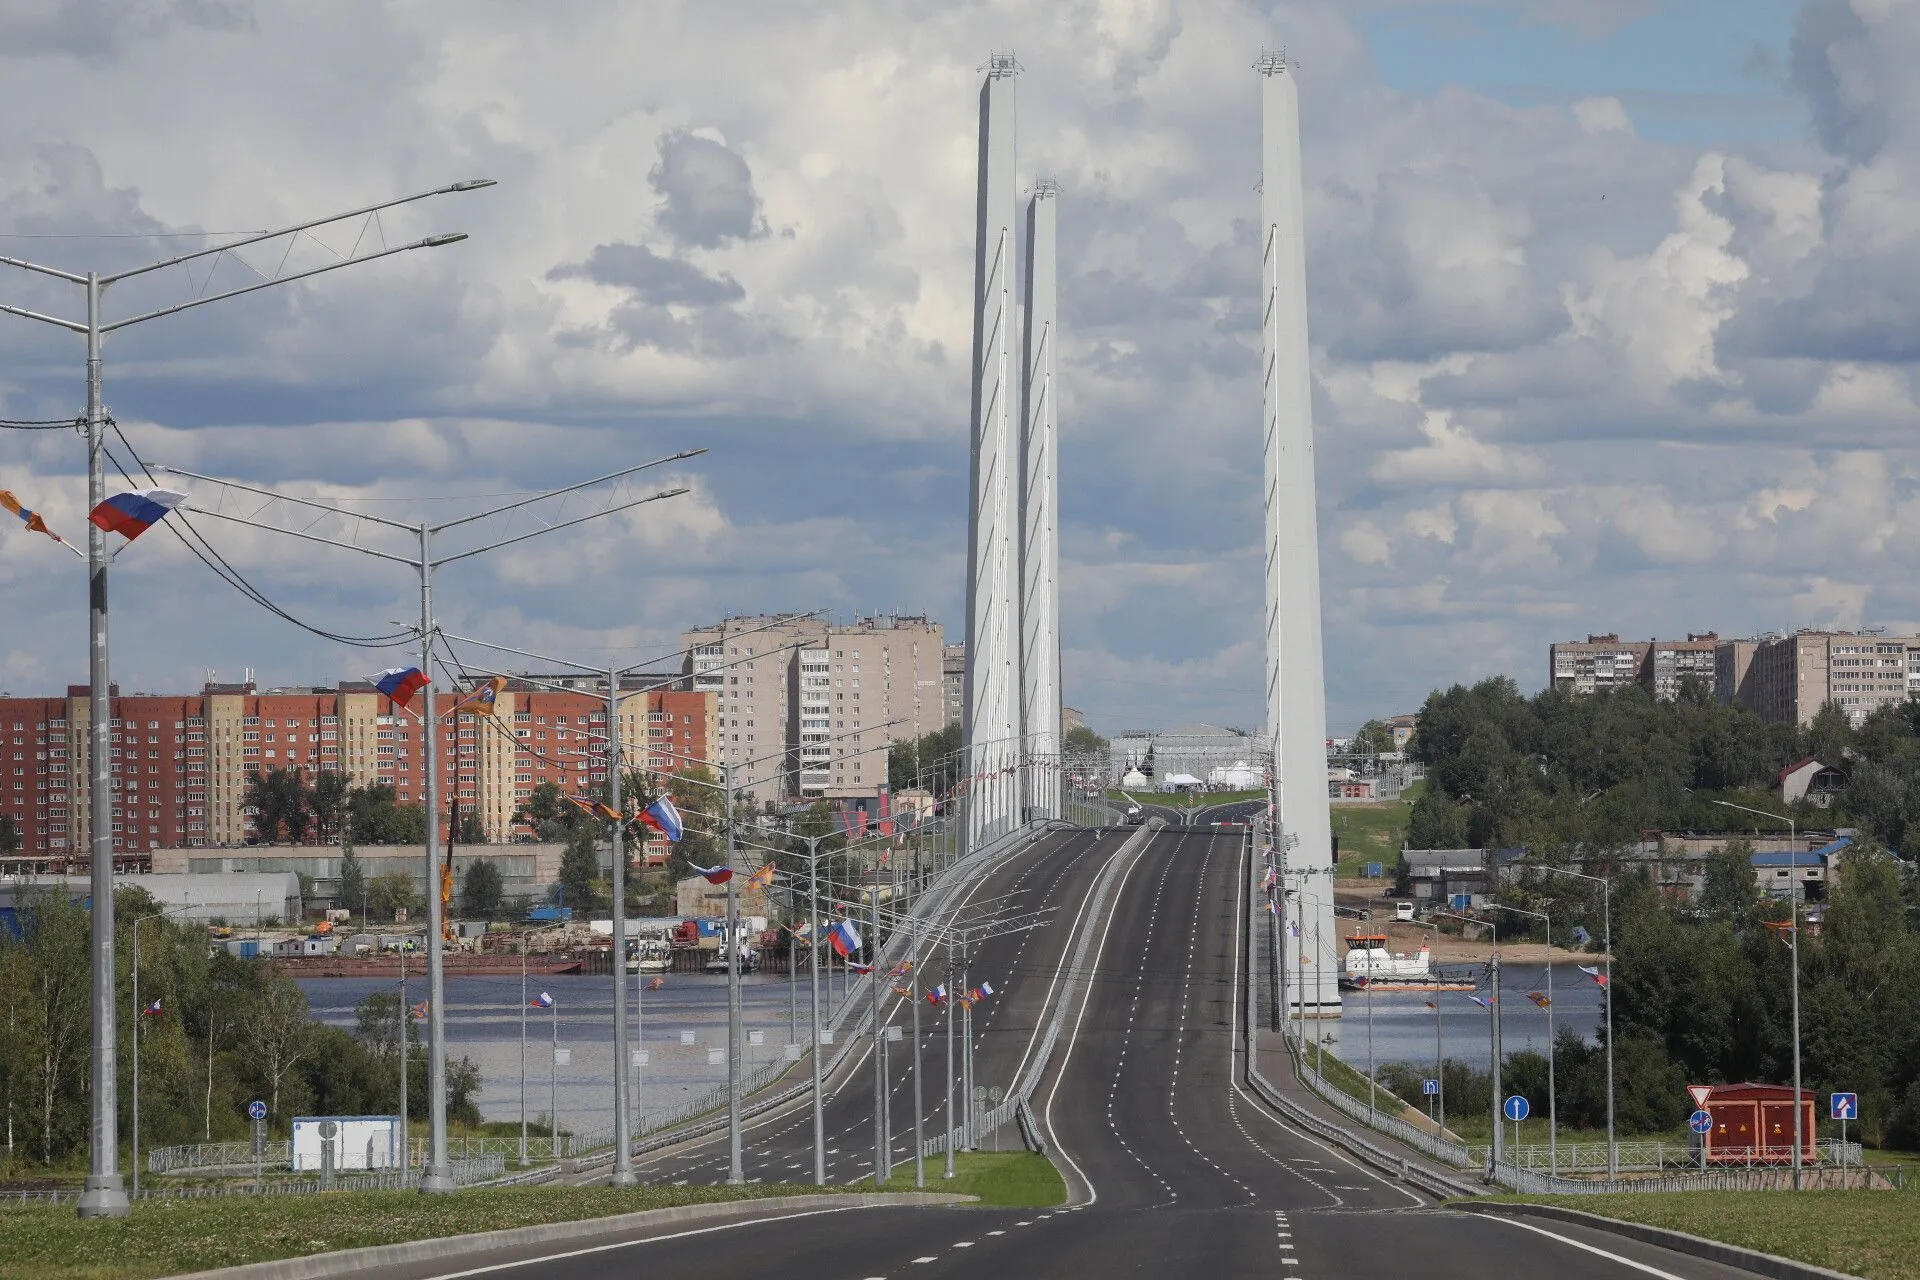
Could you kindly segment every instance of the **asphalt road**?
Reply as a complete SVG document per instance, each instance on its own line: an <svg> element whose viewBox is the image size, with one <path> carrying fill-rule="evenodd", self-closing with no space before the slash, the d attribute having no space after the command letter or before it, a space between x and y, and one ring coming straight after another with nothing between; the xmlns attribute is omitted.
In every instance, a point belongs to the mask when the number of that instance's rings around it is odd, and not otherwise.
<svg viewBox="0 0 1920 1280"><path fill-rule="evenodd" d="M1169 830L1156 835L1130 871L1097 943L1094 981L1070 1016L1057 1060L1034 1102L1070 1182L1072 1208L1041 1211L958 1208L820 1209L767 1222L729 1222L492 1257L368 1273L385 1280L500 1274L522 1279L684 1275L716 1280L775 1277L1276 1277L1303 1280L1478 1280L1488 1277L1618 1280L1639 1276L1723 1280L1750 1274L1584 1228L1510 1221L1435 1209L1414 1193L1282 1123L1236 1085L1236 975L1243 936L1244 835L1236 830ZM1059 838L1001 875L1061 899L1061 925L996 954L1017 982L1038 985L1059 955L1084 889L1124 834ZM1003 1021L983 1031L980 1062L1017 1062L1044 992L1008 1000ZM850 1141L870 1122L870 1093L848 1087L837 1098L832 1116ZM777 1122L755 1142L769 1177L795 1149Z"/></svg>

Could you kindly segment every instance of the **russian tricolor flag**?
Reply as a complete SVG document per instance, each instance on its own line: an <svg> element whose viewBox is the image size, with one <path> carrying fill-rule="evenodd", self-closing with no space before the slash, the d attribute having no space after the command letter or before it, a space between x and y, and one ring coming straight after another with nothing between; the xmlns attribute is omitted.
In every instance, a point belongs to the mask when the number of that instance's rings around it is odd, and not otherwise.
<svg viewBox="0 0 1920 1280"><path fill-rule="evenodd" d="M943 1004L947 997L947 989L943 983L928 991L926 997L929 1003L935 1006Z"/></svg>
<svg viewBox="0 0 1920 1280"><path fill-rule="evenodd" d="M870 974L875 970L872 964L857 963L849 963L848 967L851 972L857 975L866 975Z"/></svg>
<svg viewBox="0 0 1920 1280"><path fill-rule="evenodd" d="M529 1007L551 1008L554 1004L554 998L548 993L543 991L539 995L529 1002Z"/></svg>
<svg viewBox="0 0 1920 1280"><path fill-rule="evenodd" d="M142 1011L142 1016L160 1016L162 1012L162 999L156 998L147 1006Z"/></svg>
<svg viewBox="0 0 1920 1280"><path fill-rule="evenodd" d="M89 521L104 531L121 533L130 542L157 523L187 499L185 494L165 489L153 488L121 493L107 499L92 510Z"/></svg>
<svg viewBox="0 0 1920 1280"><path fill-rule="evenodd" d="M415 666L383 670L375 679L374 683L379 692L385 695L395 703L403 707L407 706L415 694L430 683L429 677Z"/></svg>
<svg viewBox="0 0 1920 1280"><path fill-rule="evenodd" d="M835 923L827 932L828 942L839 956L844 959L862 948L862 940L857 928L850 920L843 919Z"/></svg>
<svg viewBox="0 0 1920 1280"><path fill-rule="evenodd" d="M727 867L704 867L697 864L690 864L695 872L707 880L710 884L719 885L724 885L731 879L734 873L732 869Z"/></svg>
<svg viewBox="0 0 1920 1280"><path fill-rule="evenodd" d="M684 836L684 824L678 811L669 796L661 795L641 813L640 821L656 829L670 842L678 842ZM724 881L713 881L720 884Z"/></svg>

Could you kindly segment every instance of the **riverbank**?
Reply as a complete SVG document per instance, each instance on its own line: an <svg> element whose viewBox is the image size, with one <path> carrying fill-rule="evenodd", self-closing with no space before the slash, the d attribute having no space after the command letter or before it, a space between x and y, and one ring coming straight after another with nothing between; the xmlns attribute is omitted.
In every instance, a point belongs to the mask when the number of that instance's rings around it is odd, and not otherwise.
<svg viewBox="0 0 1920 1280"><path fill-rule="evenodd" d="M1342 936L1357 932L1386 933L1390 951L1415 953L1423 946L1431 946L1434 964L1486 963L1495 949L1489 937L1471 938L1443 931L1437 935L1429 925L1391 920L1396 899L1375 879L1336 879L1335 900L1341 906L1372 912L1372 920L1341 919L1337 922ZM1598 951L1579 951L1537 942L1501 942L1499 950L1503 963L1535 964L1602 963L1606 957ZM1516 916L1515 936L1523 936L1522 927L1529 921ZM1536 923L1535 934L1541 933Z"/></svg>

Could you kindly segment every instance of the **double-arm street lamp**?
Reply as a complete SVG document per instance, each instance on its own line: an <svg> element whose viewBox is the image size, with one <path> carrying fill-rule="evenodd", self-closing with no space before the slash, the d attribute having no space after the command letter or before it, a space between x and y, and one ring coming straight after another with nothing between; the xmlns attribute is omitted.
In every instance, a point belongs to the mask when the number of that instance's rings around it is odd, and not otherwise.
<svg viewBox="0 0 1920 1280"><path fill-rule="evenodd" d="M618 501L604 509L445 555L434 553L436 535L550 499L627 478L639 472L703 454L700 450L688 450L437 524L399 522L228 480L163 466L160 470L332 516L361 521L406 535L418 548L411 554L401 554L199 506L195 511L221 520L362 554L409 567L418 575L420 594L420 671L431 672L436 631L432 588L434 571L449 564L689 491L683 487ZM434 687L430 681L421 689L425 768L425 852L428 906L429 1052L428 1060L429 1150L420 1185L422 1192L449 1192L454 1190L447 1140L445 1080L446 1058L443 961L443 909L436 883L441 782L439 756L441 730Z"/></svg>
<svg viewBox="0 0 1920 1280"><path fill-rule="evenodd" d="M1599 884L1603 892L1603 949L1607 955L1604 991L1605 1016L1608 1174L1609 1182L1617 1178L1618 1164L1615 1125L1615 1094L1612 971L1613 957L1610 927L1610 882L1607 878L1547 865L1538 868L1545 872Z"/></svg>
<svg viewBox="0 0 1920 1280"><path fill-rule="evenodd" d="M1489 968L1490 980L1490 995L1487 1002L1490 1018L1491 1084L1492 1164L1499 1164L1503 1155L1501 1076L1502 1059L1500 968L1497 934L1497 926L1494 922L1447 911L1434 911L1434 916L1456 919L1465 923L1488 928L1493 936L1493 949Z"/></svg>
<svg viewBox="0 0 1920 1280"><path fill-rule="evenodd" d="M495 185L492 179L472 179L269 231L118 272L72 272L13 257L0 256L0 263L83 288L86 319L74 320L2 302L0 312L44 323L82 335L86 344L84 425L88 456L89 511L106 499L102 433L107 421L102 389L102 348L106 336L141 323L235 297L415 249L439 247L466 239L465 233L439 234L405 244L360 250L318 267L285 273L285 255L281 271L240 287L204 293L226 254L245 264L235 250L357 218L365 219L361 237L378 228L381 211L439 195L475 190ZM92 996L91 1121L89 1169L77 1207L80 1217L125 1216L131 1207L117 1163L117 1042L112 890L114 863L112 824L107 571L104 530L90 523L86 534L89 578L89 847L90 851ZM191 264L210 258L196 297L119 319L103 320L101 303L111 286L179 266L191 286Z"/></svg>
<svg viewBox="0 0 1920 1280"><path fill-rule="evenodd" d="M1791 1010L1794 1101L1793 1122L1792 1186L1795 1191L1802 1190L1803 1140L1803 1118L1798 943L1801 891L1798 856L1797 821L1792 817L1722 800L1714 800L1713 804L1786 823L1790 829L1789 879L1791 970Z"/></svg>

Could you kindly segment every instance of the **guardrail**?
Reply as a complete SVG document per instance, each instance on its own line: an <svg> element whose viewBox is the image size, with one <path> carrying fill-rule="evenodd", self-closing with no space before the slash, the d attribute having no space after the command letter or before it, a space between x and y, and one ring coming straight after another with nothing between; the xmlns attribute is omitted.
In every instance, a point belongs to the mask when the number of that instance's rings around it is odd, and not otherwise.
<svg viewBox="0 0 1920 1280"><path fill-rule="evenodd" d="M870 985L901 959L913 940L910 929L896 928L875 962L875 974L856 981L838 1008L829 1010L822 1029L835 1033L833 1056L822 1065L823 1082L840 1069L858 1044L871 1016ZM953 862L916 899L909 912L924 919L940 916L959 893L1026 848L1043 830L1035 824L1008 833L982 851ZM701 1137L727 1127L727 1116L720 1115L702 1120L696 1114L683 1121L664 1120L648 1127L653 1136L635 1143L633 1153L637 1155ZM811 1090L810 1078L768 1097L742 1105L742 1120L754 1118L806 1096ZM767 1077L755 1083L751 1074L742 1084L742 1098L767 1087L807 1061L804 1055L796 1061L775 1061L760 1069ZM604 1146L577 1168L612 1162L612 1137L609 1129ZM705 1096L719 1100L705 1104L708 1111L725 1109L728 1087L722 1084ZM853 1027L842 1029L834 1024L851 1013L859 1015ZM689 1103L682 1111L690 1111L695 1104Z"/></svg>

